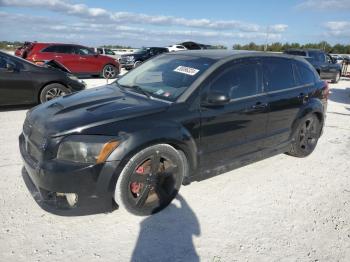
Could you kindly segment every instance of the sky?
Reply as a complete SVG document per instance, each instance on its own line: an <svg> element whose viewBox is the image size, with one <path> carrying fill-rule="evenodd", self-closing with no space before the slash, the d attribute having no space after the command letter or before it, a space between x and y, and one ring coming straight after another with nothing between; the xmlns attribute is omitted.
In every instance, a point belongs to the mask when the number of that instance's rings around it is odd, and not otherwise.
<svg viewBox="0 0 350 262"><path fill-rule="evenodd" d="M245 44L251 42L262 44L266 42L297 42L302 43L327 41L333 44L337 43L350 44L350 0L249 0L245 1L225 0L206 1L172 0L101 0L97 1L65 0L0 0L0 40L17 41L27 41L58 42L84 44L89 46L112 45L126 45L134 47L149 46L165 46L190 40L206 44L220 44L230 47L234 44Z"/></svg>

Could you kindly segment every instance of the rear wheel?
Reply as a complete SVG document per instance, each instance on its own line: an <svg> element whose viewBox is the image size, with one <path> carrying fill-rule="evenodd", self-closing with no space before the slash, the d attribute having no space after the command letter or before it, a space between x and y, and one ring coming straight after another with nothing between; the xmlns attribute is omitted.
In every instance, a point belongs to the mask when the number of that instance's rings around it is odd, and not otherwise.
<svg viewBox="0 0 350 262"><path fill-rule="evenodd" d="M134 68L135 68L141 65L143 63L140 61L136 61L134 64Z"/></svg>
<svg viewBox="0 0 350 262"><path fill-rule="evenodd" d="M314 113L305 117L300 123L296 131L288 153L289 155L297 157L305 157L311 154L314 150L317 144L320 135L321 127L320 122L318 118Z"/></svg>
<svg viewBox="0 0 350 262"><path fill-rule="evenodd" d="M102 76L107 79L112 79L116 78L119 73L116 67L113 65L107 64L109 65L105 65L102 72Z"/></svg>
<svg viewBox="0 0 350 262"><path fill-rule="evenodd" d="M167 207L177 194L181 186L185 174L187 170L187 162L180 152L171 146L166 144L159 144L147 148L134 155L125 166L118 179L115 190L115 200L119 206L124 208L131 213L142 216L156 213Z"/></svg>
<svg viewBox="0 0 350 262"><path fill-rule="evenodd" d="M43 103L51 100L58 97L71 93L71 92L69 89L62 85L57 83L53 83L48 85L43 88L40 94L40 102Z"/></svg>
<svg viewBox="0 0 350 262"><path fill-rule="evenodd" d="M341 77L341 73L339 72L338 72L332 82L334 83L338 83L339 82Z"/></svg>

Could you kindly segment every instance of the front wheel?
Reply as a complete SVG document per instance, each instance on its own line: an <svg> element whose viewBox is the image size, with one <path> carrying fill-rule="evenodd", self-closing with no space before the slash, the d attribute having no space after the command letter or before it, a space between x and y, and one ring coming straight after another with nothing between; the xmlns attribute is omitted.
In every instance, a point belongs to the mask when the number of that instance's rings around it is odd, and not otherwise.
<svg viewBox="0 0 350 262"><path fill-rule="evenodd" d="M116 67L112 65L108 64L110 65L105 65L102 72L102 76L106 79L112 79L116 78L119 73Z"/></svg>
<svg viewBox="0 0 350 262"><path fill-rule="evenodd" d="M185 157L177 150L171 146L166 144L159 144L147 148L137 153L131 158L122 171L119 177L116 185L114 198L118 205L124 208L131 213L142 216L150 215L158 212L167 207L176 196L181 186L184 176L187 171L187 162Z"/></svg>
<svg viewBox="0 0 350 262"><path fill-rule="evenodd" d="M43 103L51 100L58 97L71 93L71 91L64 86L60 84L56 83L52 84L50 84L46 86L41 90L40 97L40 102Z"/></svg>
<svg viewBox="0 0 350 262"><path fill-rule="evenodd" d="M297 129L294 135L293 140L291 144L289 152L287 154L297 157L305 157L311 154L314 150L317 144L320 135L321 129L321 125L318 117L314 114L307 116L301 120Z"/></svg>

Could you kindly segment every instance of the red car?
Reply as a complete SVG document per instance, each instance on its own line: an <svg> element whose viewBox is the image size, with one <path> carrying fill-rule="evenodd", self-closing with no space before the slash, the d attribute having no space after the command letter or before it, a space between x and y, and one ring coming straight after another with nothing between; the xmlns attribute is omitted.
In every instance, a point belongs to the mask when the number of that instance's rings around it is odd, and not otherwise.
<svg viewBox="0 0 350 262"><path fill-rule="evenodd" d="M35 63L39 64L51 60L56 60L62 64L73 73L79 75L99 75L105 78L116 78L120 71L120 65L118 61L112 58L95 53L92 49L79 45L51 43L40 43L34 42L32 43L26 42L24 46L17 49L15 55L19 56Z"/></svg>

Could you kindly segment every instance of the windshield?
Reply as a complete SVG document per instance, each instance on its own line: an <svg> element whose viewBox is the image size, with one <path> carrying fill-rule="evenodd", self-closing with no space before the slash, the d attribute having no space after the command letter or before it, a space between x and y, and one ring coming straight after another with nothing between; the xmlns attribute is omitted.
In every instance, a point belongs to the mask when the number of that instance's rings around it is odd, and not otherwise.
<svg viewBox="0 0 350 262"><path fill-rule="evenodd" d="M141 48L136 50L132 53L140 54L138 53L145 53L150 49L148 48Z"/></svg>
<svg viewBox="0 0 350 262"><path fill-rule="evenodd" d="M180 55L163 55L152 59L136 68L117 81L117 83L122 87L137 87L150 94L151 96L170 101L175 101L189 86L213 64L216 60L205 58Z"/></svg>

